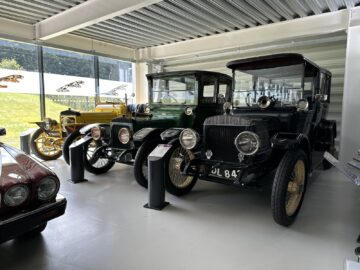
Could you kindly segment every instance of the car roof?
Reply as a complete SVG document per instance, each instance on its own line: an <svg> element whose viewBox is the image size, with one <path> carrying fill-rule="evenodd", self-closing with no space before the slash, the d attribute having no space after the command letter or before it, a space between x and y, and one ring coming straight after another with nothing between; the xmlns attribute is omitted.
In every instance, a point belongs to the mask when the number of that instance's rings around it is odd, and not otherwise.
<svg viewBox="0 0 360 270"><path fill-rule="evenodd" d="M147 78L156 78L168 76L177 76L196 75L207 75L215 77L221 77L230 80L232 80L231 76L228 75L223 73L217 72L208 71L200 70L187 70L185 71L178 71L164 72L156 73L146 74Z"/></svg>
<svg viewBox="0 0 360 270"><path fill-rule="evenodd" d="M281 54L276 54L260 56L242 59L231 61L226 64L227 67L231 69L243 69L243 70L256 68L256 66L260 65L264 66L268 68L280 66L292 65L304 63L322 71L330 75L331 75L331 72L325 69L320 67L316 64L310 60L306 58L301 54L295 53L283 53Z"/></svg>

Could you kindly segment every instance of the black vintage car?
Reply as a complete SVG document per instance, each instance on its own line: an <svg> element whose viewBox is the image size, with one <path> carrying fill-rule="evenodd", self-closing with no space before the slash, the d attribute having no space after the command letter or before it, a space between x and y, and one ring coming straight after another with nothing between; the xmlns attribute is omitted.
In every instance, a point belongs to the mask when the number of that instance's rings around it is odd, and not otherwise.
<svg viewBox="0 0 360 270"><path fill-rule="evenodd" d="M298 54L278 54L234 61L226 65L233 70L234 89L232 102L233 108L226 104L225 114L207 118L204 123L202 135L191 129L185 129L178 135L182 148L180 156L179 147L175 147L167 165L170 175L179 175L175 178L170 176L166 180L166 188L172 194L181 195L190 191L197 178L241 187L260 186L270 177L264 177L275 171L272 187L271 206L274 219L279 224L287 226L293 222L299 211L304 197L308 177L314 168L316 153L323 151L335 152L336 121L326 120L330 99L331 73ZM331 167L327 161L317 160L326 168Z"/></svg>
<svg viewBox="0 0 360 270"><path fill-rule="evenodd" d="M134 165L134 173L136 181L142 186L147 187L147 158L151 151L161 142L160 133L166 129L172 127L192 128L198 132L201 132L203 122L207 117L222 113L224 103L231 100L230 92L232 87L232 80L230 76L221 73L204 71L178 71L176 72L166 72L147 75L149 90L149 104L140 104L133 108L133 117L120 117L113 119L110 125L102 124L95 124L84 127L80 132L84 134L88 132L94 138L85 145L86 156L85 163L85 169L92 173L98 174L107 172L116 162Z"/></svg>

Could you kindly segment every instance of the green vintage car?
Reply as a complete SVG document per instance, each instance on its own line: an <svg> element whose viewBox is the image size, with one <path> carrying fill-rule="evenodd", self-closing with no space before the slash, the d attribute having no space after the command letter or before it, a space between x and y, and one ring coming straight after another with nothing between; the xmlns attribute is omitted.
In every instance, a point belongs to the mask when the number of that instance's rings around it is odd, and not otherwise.
<svg viewBox="0 0 360 270"><path fill-rule="evenodd" d="M149 104L134 105L132 118L121 117L113 119L110 125L102 124L89 125L81 129L82 133L93 137L85 146L86 157L85 162L85 169L91 173L98 174L107 172L116 162L133 165L136 181L142 186L147 187L147 158L151 151L162 141L160 135L166 129L172 127L190 127L201 133L203 122L207 117L223 113L223 104L231 99L232 78L226 74L204 71L182 71L180 72L166 72L147 75L149 87Z"/></svg>

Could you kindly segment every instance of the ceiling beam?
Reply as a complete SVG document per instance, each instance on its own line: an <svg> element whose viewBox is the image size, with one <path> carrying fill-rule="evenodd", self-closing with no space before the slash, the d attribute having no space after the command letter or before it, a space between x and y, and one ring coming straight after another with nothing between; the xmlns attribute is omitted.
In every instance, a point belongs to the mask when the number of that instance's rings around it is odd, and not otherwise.
<svg viewBox="0 0 360 270"><path fill-rule="evenodd" d="M348 30L349 10L343 10L335 12L327 13L286 21L234 31L206 37L158 46L140 49L137 52L137 61L147 61L169 59L177 57L192 57L204 53L217 53L217 51L235 49L240 50L254 46L262 46L282 42L290 42L296 39L329 34Z"/></svg>
<svg viewBox="0 0 360 270"><path fill-rule="evenodd" d="M159 0L105 0L89 0L85 2L58 14L44 20L35 25L36 33L36 39L41 40L46 40L83 28L112 18L147 6L161 1Z"/></svg>

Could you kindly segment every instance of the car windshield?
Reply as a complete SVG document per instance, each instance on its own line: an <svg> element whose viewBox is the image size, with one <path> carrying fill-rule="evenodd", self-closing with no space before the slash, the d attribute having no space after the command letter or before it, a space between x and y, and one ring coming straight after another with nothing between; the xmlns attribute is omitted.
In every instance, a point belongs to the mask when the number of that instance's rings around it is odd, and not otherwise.
<svg viewBox="0 0 360 270"><path fill-rule="evenodd" d="M276 101L277 106L291 106L296 105L299 100L303 97L302 81L303 65L299 64L298 65L284 66L260 69L244 70L235 70L235 87L233 95L233 107L250 107L257 104L258 97L264 96L273 97Z"/></svg>
<svg viewBox="0 0 360 270"><path fill-rule="evenodd" d="M153 104L181 105L197 105L198 85L197 81L195 76L174 76L172 77L166 77L157 79L153 79L151 95L152 99L151 100Z"/></svg>

